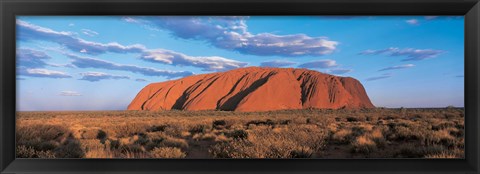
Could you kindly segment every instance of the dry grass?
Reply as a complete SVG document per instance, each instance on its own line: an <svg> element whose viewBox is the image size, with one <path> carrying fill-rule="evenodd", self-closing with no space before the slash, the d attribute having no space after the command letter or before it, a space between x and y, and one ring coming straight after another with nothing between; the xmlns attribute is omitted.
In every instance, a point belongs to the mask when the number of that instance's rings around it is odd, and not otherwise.
<svg viewBox="0 0 480 174"><path fill-rule="evenodd" d="M369 154L375 151L377 147L376 143L368 136L367 135L363 135L358 137L357 137L353 143L352 142L353 148L353 152L360 153Z"/></svg>
<svg viewBox="0 0 480 174"><path fill-rule="evenodd" d="M315 125L306 125L286 126L282 128L273 128L270 126L265 126L261 125L250 129L233 131L230 136L234 140L216 144L211 150L214 157L219 158L303 158L311 157L314 152L320 150L325 144L326 132Z"/></svg>
<svg viewBox="0 0 480 174"><path fill-rule="evenodd" d="M166 147L159 147L161 148L156 148L151 151L152 157L157 158L183 158L187 155L178 148Z"/></svg>
<svg viewBox="0 0 480 174"><path fill-rule="evenodd" d="M19 112L17 116L17 157L24 158L366 158L464 158L464 113L463 108L413 109L386 109L378 108L365 110L294 110L263 112L250 112L198 111L194 112L182 111L161 111L157 112L139 111L70 112Z"/></svg>

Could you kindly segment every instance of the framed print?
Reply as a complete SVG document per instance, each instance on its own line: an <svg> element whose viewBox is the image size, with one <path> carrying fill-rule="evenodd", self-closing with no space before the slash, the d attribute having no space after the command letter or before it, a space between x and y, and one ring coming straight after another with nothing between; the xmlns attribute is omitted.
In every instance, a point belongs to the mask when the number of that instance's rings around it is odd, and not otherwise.
<svg viewBox="0 0 480 174"><path fill-rule="evenodd" d="M417 173L478 173L478 72L479 10L478 1L390 1L386 2L322 1L261 1L206 1L202 2L184 1L67 1L2 1L1 96L1 173L8 173L125 173L275 173L279 172L294 173L385 173L394 172Z"/></svg>

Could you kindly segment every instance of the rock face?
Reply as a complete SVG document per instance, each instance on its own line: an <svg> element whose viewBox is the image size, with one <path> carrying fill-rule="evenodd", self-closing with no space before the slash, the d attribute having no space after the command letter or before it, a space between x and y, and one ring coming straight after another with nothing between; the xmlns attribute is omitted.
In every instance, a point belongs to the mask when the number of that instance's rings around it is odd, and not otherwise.
<svg viewBox="0 0 480 174"><path fill-rule="evenodd" d="M358 80L350 77L340 77L305 69L247 67L224 72L198 75L186 77L181 79L149 84L140 91L128 107L128 110L169 110L173 109L184 110L216 110L239 111L266 111L292 109L325 108L333 109L344 108L358 109L359 108L373 108L374 106L367 95L363 86Z"/></svg>

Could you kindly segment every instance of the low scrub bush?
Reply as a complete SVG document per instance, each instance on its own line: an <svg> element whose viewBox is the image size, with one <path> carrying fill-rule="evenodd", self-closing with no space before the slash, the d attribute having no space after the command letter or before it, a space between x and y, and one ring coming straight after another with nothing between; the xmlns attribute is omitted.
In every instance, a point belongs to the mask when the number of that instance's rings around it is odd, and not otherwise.
<svg viewBox="0 0 480 174"><path fill-rule="evenodd" d="M153 149L150 153L151 154L153 158L185 158L186 156L186 155L181 149L173 147L161 147Z"/></svg>

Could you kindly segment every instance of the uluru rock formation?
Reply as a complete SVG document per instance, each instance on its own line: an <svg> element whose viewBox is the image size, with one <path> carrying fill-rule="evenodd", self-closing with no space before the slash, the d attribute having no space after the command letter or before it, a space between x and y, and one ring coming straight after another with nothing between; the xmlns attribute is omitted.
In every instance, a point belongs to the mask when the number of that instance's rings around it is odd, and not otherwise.
<svg viewBox="0 0 480 174"><path fill-rule="evenodd" d="M344 108L358 109L359 108L374 108L362 84L356 79L349 77L340 77L305 69L283 68L273 68L247 67L224 72L196 75L174 80L149 84L140 91L128 107L128 110L169 110L173 109L184 110L215 110L238 111L265 111L290 109L325 108L333 109Z"/></svg>

